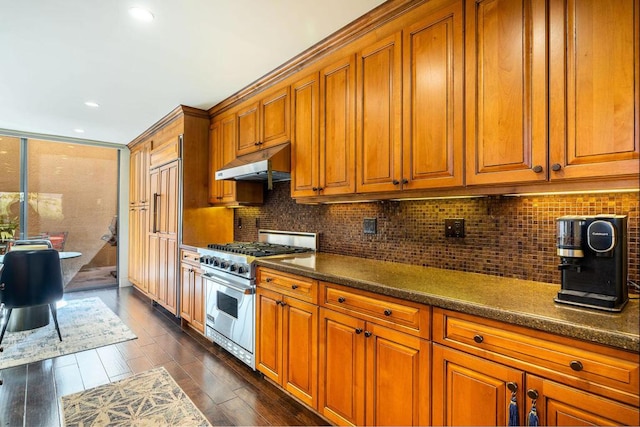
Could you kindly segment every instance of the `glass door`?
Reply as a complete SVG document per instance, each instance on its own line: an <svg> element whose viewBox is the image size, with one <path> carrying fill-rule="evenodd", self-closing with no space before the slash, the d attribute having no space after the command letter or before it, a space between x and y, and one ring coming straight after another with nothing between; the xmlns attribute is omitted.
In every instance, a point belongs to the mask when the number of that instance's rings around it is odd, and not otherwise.
<svg viewBox="0 0 640 427"><path fill-rule="evenodd" d="M66 254L62 262L65 287L65 292L117 285L118 148L26 138L13 138L0 136L0 149L2 153L0 187L0 223L0 227L8 228L17 222L18 227L14 232L14 238L29 239L45 238L51 241L54 248Z"/></svg>
<svg viewBox="0 0 640 427"><path fill-rule="evenodd" d="M13 239L20 236L20 219L21 215L20 190L20 171L21 142L20 138L10 137L0 135L0 247L0 254L4 253Z"/></svg>

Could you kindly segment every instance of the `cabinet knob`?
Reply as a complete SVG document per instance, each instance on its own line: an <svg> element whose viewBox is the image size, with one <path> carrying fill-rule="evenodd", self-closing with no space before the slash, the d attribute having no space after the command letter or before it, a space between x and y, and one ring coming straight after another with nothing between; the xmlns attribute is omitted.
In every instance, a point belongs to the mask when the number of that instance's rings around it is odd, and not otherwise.
<svg viewBox="0 0 640 427"><path fill-rule="evenodd" d="M6 283L1 283L0 286L0 290L5 290L6 285L4 284Z"/></svg>
<svg viewBox="0 0 640 427"><path fill-rule="evenodd" d="M403 184L408 184L409 181L407 180L409 179L403 178L402 181Z"/></svg>
<svg viewBox="0 0 640 427"><path fill-rule="evenodd" d="M556 172L561 170L562 169L562 165L558 163L556 163L551 166L552 171L554 171Z"/></svg>
<svg viewBox="0 0 640 427"><path fill-rule="evenodd" d="M528 390L527 391L527 395L530 399L534 400L538 399L539 395L539 393L534 389L530 389Z"/></svg>
<svg viewBox="0 0 640 427"><path fill-rule="evenodd" d="M583 364L579 361L575 360L570 362L570 366L572 370L577 371L581 371L583 368Z"/></svg>
<svg viewBox="0 0 640 427"><path fill-rule="evenodd" d="M373 333L369 331L365 331L364 334L366 338L367 336L367 338L371 336L372 334Z"/></svg>
<svg viewBox="0 0 640 427"><path fill-rule="evenodd" d="M259 146L260 144L260 143L256 141L255 143L254 141L254 146Z"/></svg>
<svg viewBox="0 0 640 427"><path fill-rule="evenodd" d="M356 328L355 331L356 334L361 334L363 331L363 329L361 328Z"/></svg>
<svg viewBox="0 0 640 427"><path fill-rule="evenodd" d="M384 313L385 316L391 316L392 312L392 310L390 309L385 309L383 313Z"/></svg>
<svg viewBox="0 0 640 427"><path fill-rule="evenodd" d="M513 382L509 382L506 384L508 389L513 393L517 392L518 388L518 387L517 383Z"/></svg>
<svg viewBox="0 0 640 427"><path fill-rule="evenodd" d="M284 301L281 301L280 303L282 307L286 306L288 304Z"/></svg>
<svg viewBox="0 0 640 427"><path fill-rule="evenodd" d="M269 277L268 276L265 280L267 283L272 281L273 279Z"/></svg>
<svg viewBox="0 0 640 427"><path fill-rule="evenodd" d="M484 339L482 335L476 334L473 338L475 342L479 344L483 342Z"/></svg>
<svg viewBox="0 0 640 427"><path fill-rule="evenodd" d="M324 188L322 187L318 187L317 190L317 191L321 192L319 191L323 191Z"/></svg>
<svg viewBox="0 0 640 427"><path fill-rule="evenodd" d="M393 185L398 185L400 182L398 180L394 180L392 181Z"/></svg>
<svg viewBox="0 0 640 427"><path fill-rule="evenodd" d="M294 284L290 286L292 287L291 288L295 290L296 289L299 287L298 285Z"/></svg>
<svg viewBox="0 0 640 427"><path fill-rule="evenodd" d="M312 187L312 191L315 191L313 192L318 191L318 187Z"/></svg>
<svg viewBox="0 0 640 427"><path fill-rule="evenodd" d="M343 297L340 297L336 300L340 303L343 303L347 300Z"/></svg>
<svg viewBox="0 0 640 427"><path fill-rule="evenodd" d="M534 171L532 172L539 173L543 172L543 167L541 165L538 165L534 166L532 170Z"/></svg>

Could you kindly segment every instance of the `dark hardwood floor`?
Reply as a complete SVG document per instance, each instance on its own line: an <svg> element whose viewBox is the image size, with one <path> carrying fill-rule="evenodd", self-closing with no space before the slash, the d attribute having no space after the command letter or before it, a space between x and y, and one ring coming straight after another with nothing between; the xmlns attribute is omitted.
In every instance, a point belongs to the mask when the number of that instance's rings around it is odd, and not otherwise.
<svg viewBox="0 0 640 427"><path fill-rule="evenodd" d="M327 425L324 420L221 349L191 330L182 329L177 319L158 306L154 307L148 299L132 288L122 288L68 293L64 299L74 299L98 296L121 318L138 337L134 340L3 370L0 375L4 382L0 389L0 426L57 426L62 424L60 397L121 379L154 367L163 366L213 425Z"/></svg>

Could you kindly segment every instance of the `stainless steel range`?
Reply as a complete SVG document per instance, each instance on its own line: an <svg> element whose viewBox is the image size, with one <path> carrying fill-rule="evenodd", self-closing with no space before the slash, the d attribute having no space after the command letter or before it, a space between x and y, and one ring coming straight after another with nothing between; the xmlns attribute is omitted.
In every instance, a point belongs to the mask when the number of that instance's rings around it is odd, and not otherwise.
<svg viewBox="0 0 640 427"><path fill-rule="evenodd" d="M255 344L255 260L260 257L277 256L317 250L317 234L266 230L258 230L258 242L236 242L225 244L211 244L206 248L198 248L206 291L206 327L205 332L207 337L224 348L255 370L254 348Z"/></svg>

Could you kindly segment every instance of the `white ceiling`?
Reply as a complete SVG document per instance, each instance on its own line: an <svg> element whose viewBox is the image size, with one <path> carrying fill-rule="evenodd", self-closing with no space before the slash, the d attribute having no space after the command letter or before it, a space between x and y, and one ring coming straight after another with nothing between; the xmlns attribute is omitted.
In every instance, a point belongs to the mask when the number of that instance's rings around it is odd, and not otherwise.
<svg viewBox="0 0 640 427"><path fill-rule="evenodd" d="M179 104L208 109L383 2L383 0L0 0L0 129L127 144ZM134 20L127 11L134 6L146 7L156 16L150 24ZM95 110L84 105L84 101L95 101L101 106ZM83 129L85 133L77 133L74 129Z"/></svg>

